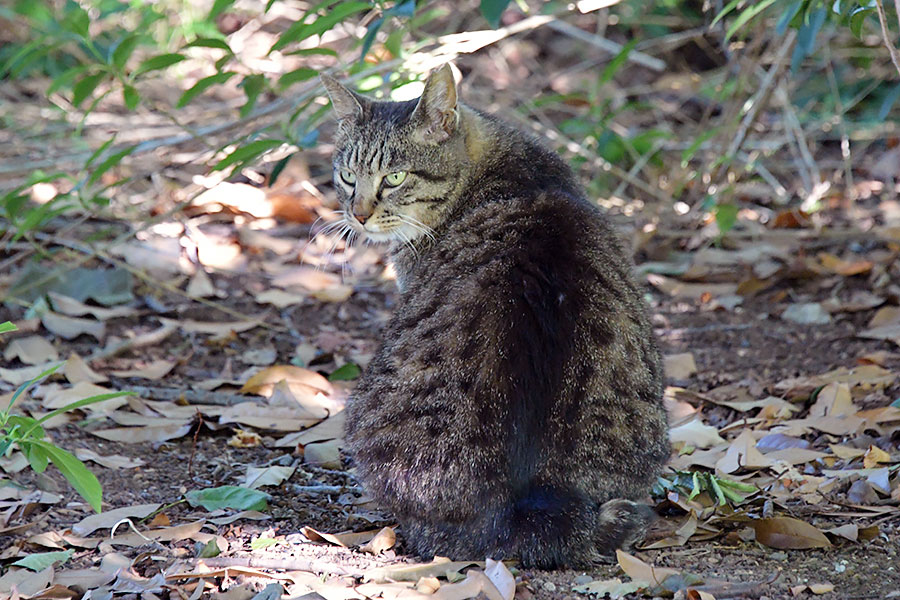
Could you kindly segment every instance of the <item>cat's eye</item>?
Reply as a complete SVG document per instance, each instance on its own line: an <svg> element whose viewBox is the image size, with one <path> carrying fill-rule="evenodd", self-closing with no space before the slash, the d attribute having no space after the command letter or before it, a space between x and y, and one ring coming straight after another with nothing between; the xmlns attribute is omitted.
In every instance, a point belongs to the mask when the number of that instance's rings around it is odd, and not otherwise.
<svg viewBox="0 0 900 600"><path fill-rule="evenodd" d="M384 181L386 185L390 187L394 187L398 186L404 182L407 176L407 171L398 171L389 174L384 177Z"/></svg>
<svg viewBox="0 0 900 600"><path fill-rule="evenodd" d="M355 185L357 179L355 173L348 169L342 168L339 173L341 179L348 185Z"/></svg>

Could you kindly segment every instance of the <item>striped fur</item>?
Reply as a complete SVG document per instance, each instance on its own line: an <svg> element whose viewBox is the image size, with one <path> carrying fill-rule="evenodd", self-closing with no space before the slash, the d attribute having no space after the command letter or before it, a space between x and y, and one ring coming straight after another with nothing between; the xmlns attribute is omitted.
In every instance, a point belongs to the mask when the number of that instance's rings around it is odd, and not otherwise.
<svg viewBox="0 0 900 600"><path fill-rule="evenodd" d="M346 439L363 486L398 518L410 548L423 556L438 554L460 559L517 557L527 566L583 566L639 539L653 512L641 503L669 455L661 362L641 293L630 276L631 265L605 216L587 199L568 166L534 138L458 102L448 68L433 73L419 102L376 102L354 94L333 80L325 80L340 120L335 149L335 183L350 228L373 239L392 241L391 253L402 292L382 344L349 403ZM385 190L382 178L397 170L409 173L401 186ZM353 169L357 185L347 185L340 177L341 169ZM372 212L364 226L352 217L359 209Z"/></svg>

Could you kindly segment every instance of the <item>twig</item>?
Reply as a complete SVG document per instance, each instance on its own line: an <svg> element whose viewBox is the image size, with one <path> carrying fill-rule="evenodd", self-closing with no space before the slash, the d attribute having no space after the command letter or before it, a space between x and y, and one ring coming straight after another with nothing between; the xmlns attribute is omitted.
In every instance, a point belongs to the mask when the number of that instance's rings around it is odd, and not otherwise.
<svg viewBox="0 0 900 600"><path fill-rule="evenodd" d="M267 558L245 557L235 557L231 558L219 558L201 559L197 562L214 569L226 569L231 567L295 571L303 571L321 574L361 576L362 572L333 563L317 560L312 560L300 558ZM174 574L167 576L167 579L177 579L184 578L184 575ZM215 577L216 573L210 573L209 577ZM193 577L198 577L198 574L189 574Z"/></svg>
<svg viewBox="0 0 900 600"><path fill-rule="evenodd" d="M289 486L289 490L293 493L300 494L310 494L314 495L319 494L337 494L349 492L363 492L362 488L358 486L349 486L327 485L312 485L308 486L296 485Z"/></svg>
<svg viewBox="0 0 900 600"><path fill-rule="evenodd" d="M741 146L760 109L764 104L765 97L769 94L777 76L780 72L788 53L792 47L796 38L795 30L790 30L785 37L772 64L760 84L758 91L750 100L750 106L741 122L737 133L727 151L726 156L730 157L735 155Z"/></svg>
<svg viewBox="0 0 900 600"><path fill-rule="evenodd" d="M129 385L128 389L134 392L143 398L168 401L177 400L186 402L190 404L228 406L253 401L253 398L240 394L199 390L147 386Z"/></svg>
<svg viewBox="0 0 900 600"><path fill-rule="evenodd" d="M726 582L706 585L690 586L686 589L710 593L720 600L740 598L757 598L772 590L770 586L780 577L780 571L776 571L773 576L766 580L751 582L735 582L737 583Z"/></svg>
<svg viewBox="0 0 900 600"><path fill-rule="evenodd" d="M589 33L565 21L559 20L548 21L547 26L559 32L589 44L614 55L618 54L623 50L624 46L601 36ZM628 55L627 60L661 73L667 68L664 61L650 56L640 51L632 50ZM690 32L692 37L696 35L696 31Z"/></svg>
<svg viewBox="0 0 900 600"><path fill-rule="evenodd" d="M894 46L891 41L891 37L887 21L883 0L876 0L876 4L879 21L881 27L884 44L888 51L892 61L899 75L900 73L900 53ZM898 22L900 22L900 0L894 0L896 9L898 14Z"/></svg>

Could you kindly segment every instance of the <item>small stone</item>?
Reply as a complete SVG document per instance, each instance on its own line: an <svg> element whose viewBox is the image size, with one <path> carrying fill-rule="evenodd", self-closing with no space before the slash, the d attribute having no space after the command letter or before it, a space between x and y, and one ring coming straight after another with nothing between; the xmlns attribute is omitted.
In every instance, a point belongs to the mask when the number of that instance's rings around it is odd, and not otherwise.
<svg viewBox="0 0 900 600"><path fill-rule="evenodd" d="M832 320L830 314L818 303L804 303L800 304L792 304L782 313L781 319L805 325L810 325L814 324L823 325L830 324Z"/></svg>
<svg viewBox="0 0 900 600"><path fill-rule="evenodd" d="M552 582L548 581L543 583L543 589L549 592L553 592L557 589L555 584Z"/></svg>
<svg viewBox="0 0 900 600"><path fill-rule="evenodd" d="M574 578L574 583L577 585L583 585L592 582L593 578L591 576L584 574L586 575L580 575Z"/></svg>

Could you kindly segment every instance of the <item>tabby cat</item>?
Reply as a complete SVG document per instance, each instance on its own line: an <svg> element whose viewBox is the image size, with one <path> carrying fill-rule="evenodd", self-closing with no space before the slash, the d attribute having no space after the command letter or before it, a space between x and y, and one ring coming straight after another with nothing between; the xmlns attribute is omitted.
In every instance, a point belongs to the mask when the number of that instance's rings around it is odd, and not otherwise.
<svg viewBox="0 0 900 600"><path fill-rule="evenodd" d="M517 558L528 567L584 566L640 539L653 511L641 503L669 455L661 360L642 297L631 276L631 266L608 220L586 197L567 164L533 137L458 101L452 70L446 65L429 75L421 99L404 102L375 101L354 93L329 76L322 77L338 118L334 158L334 181L348 228L374 241L391 241L390 257L396 269L400 297L382 343L348 404L346 441L364 488L397 517L409 546L422 556L441 555L456 559Z"/></svg>

